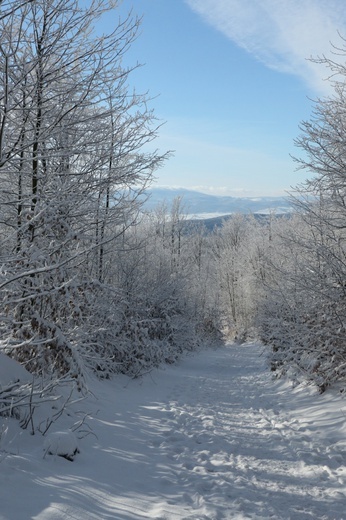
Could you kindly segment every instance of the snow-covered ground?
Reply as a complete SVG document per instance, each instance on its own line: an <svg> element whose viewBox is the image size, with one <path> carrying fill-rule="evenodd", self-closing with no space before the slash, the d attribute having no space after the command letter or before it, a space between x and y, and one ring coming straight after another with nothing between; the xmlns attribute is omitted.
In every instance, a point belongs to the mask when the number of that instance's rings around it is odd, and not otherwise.
<svg viewBox="0 0 346 520"><path fill-rule="evenodd" d="M138 381L121 377L105 382L89 381L93 394L77 406L81 414L87 411L90 415L79 430L79 438L91 427L93 433L78 440L79 450L73 462L47 452L47 441L40 435L30 436L27 431L19 431L13 420L3 419L0 459L0 520L7 520L123 520L152 519L160 520L189 519L201 520L246 519L339 520L346 519L346 402L335 389L320 396L312 387L302 386L293 388L289 382L272 380L261 345L248 344L204 351L185 358L176 365L153 371ZM74 422L78 414L76 409L73 415L61 418L55 429L67 430L69 420ZM52 431L51 438L58 443L59 433Z"/></svg>

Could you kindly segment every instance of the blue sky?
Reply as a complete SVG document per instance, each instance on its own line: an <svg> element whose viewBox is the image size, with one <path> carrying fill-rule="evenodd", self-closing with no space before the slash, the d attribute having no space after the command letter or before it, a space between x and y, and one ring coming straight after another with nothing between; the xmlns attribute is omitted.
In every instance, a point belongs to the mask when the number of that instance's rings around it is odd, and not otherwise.
<svg viewBox="0 0 346 520"><path fill-rule="evenodd" d="M305 179L307 172L298 172L290 156L300 154L292 142L299 134L299 122L310 118L312 106L310 99L328 94L329 83L324 80L328 71L306 60L311 56L331 53L331 43L340 44L339 33L346 35L346 12L344 0L124 0L114 12L114 19L108 15L106 29L116 22L119 16L133 9L133 13L143 17L139 37L127 54L126 63L131 64L138 61L144 65L133 73L131 80L139 92L149 91L153 98L151 105L157 117L166 122L160 130L160 135L155 144L161 151L174 150L174 155L157 174L157 185L178 186L210 193L245 196L250 195L280 195Z"/></svg>

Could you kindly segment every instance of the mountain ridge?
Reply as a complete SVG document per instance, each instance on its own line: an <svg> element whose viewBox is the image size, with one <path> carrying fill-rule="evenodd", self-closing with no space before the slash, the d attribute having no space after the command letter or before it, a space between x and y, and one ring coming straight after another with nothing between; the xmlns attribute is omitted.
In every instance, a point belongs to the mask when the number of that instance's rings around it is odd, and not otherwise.
<svg viewBox="0 0 346 520"><path fill-rule="evenodd" d="M154 187L146 191L148 198L144 203L144 210L153 211L161 205L166 204L169 208L175 199L181 198L181 205L183 213L190 215L211 214L225 215L235 213L259 213L264 214L272 212L281 213L288 213L292 211L289 198L284 196L276 197L271 196L251 197L236 197L221 195L211 195L196 191L183 188L168 188Z"/></svg>

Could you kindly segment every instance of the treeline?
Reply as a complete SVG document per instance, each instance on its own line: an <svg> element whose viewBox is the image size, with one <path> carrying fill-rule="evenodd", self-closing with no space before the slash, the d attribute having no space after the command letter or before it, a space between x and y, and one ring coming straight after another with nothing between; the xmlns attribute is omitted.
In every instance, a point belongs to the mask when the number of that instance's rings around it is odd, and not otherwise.
<svg viewBox="0 0 346 520"><path fill-rule="evenodd" d="M322 57L313 61L325 67L329 76L330 95L315 101L311 119L302 123L300 128L301 134L295 142L300 155L294 159L298 167L306 173L308 179L295 189L291 196L292 206L296 209L289 219L272 218L253 235L254 225L243 247L242 242L247 235L245 223L238 241L235 233L237 218L225 226L224 231L231 226L232 232L226 242L231 251L227 253L223 266L229 265L223 276L222 289L227 288L229 313L237 330L244 325L248 331L247 314L263 341L271 345L271 368L278 373L290 373L292 377L302 378L313 381L322 392L336 381L346 381L346 214L346 99L345 95L346 71L344 62L346 54L346 41L342 40L341 48L335 48L335 60ZM235 306L234 300L240 280L241 290ZM241 253L241 258L233 253L238 249Z"/></svg>
<svg viewBox="0 0 346 520"><path fill-rule="evenodd" d="M236 331L249 330L249 325L255 326L256 332L271 348L271 367L277 374L290 373L291 377L313 381L322 392L335 382L345 382L346 374L346 146L346 99L345 95L346 75L345 59L346 53L346 41L342 38L340 48L334 47L334 60L323 57L313 60L326 68L331 94L315 101L311 119L302 123L300 129L301 133L295 143L300 154L294 159L299 169L306 173L308 179L295 189L291 196L292 206L296 209L289 219L270 218L265 226L252 225L250 233L247 228L248 218L242 224L243 230L236 234L238 216L225 226L221 234L227 237L227 227L230 231L226 244L227 252L222 264L225 268L221 284L222 294L228 298L229 316Z"/></svg>
<svg viewBox="0 0 346 520"><path fill-rule="evenodd" d="M160 154L152 145L160 125L149 108L147 96L133 92L129 85L132 68L124 66L124 55L138 33L139 20L132 17L118 21L116 2L100 0L81 2L74 0L1 1L0 36L0 321L1 349L23 363L32 373L46 377L69 376L82 384L86 371L93 370L105 377L116 371L136 375L163 361L172 363L183 350L196 348L206 330L211 334L218 329L211 322L210 297L197 281L198 261L185 255L180 239L180 231L177 217L168 222L165 216L152 220L142 217L140 211L143 192L169 154ZM106 14L117 20L113 32L95 36L94 25Z"/></svg>
<svg viewBox="0 0 346 520"><path fill-rule="evenodd" d="M267 338L274 346L273 365L284 370L292 364L299 367L302 373L314 381L323 392L333 382L346 379L346 344L345 337L346 315L346 241L346 141L345 132L346 100L345 96L346 70L344 62L346 54L346 41L342 39L340 48L334 47L335 60L323 57L313 60L326 68L331 92L330 96L316 100L311 119L302 123L300 128L301 132L295 143L302 156L295 158L298 167L307 173L308 178L296 191L293 201L297 213L288 229L278 240L277 259L274 263L276 282L272 284L267 316Z"/></svg>

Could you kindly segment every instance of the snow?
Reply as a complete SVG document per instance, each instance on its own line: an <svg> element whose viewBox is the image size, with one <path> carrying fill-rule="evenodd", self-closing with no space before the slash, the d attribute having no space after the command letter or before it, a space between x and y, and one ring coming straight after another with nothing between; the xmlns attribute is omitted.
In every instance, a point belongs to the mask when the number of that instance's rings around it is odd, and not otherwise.
<svg viewBox="0 0 346 520"><path fill-rule="evenodd" d="M69 431L55 431L57 432L48 433L45 438L44 443L44 448L45 454L52 455L60 456L72 461L77 453L80 451L78 446L78 442L76 437L73 432Z"/></svg>
<svg viewBox="0 0 346 520"><path fill-rule="evenodd" d="M20 364L6 355L0 352L0 388L13 383L19 382L23 384L27 383L32 381L32 377L28 371Z"/></svg>
<svg viewBox="0 0 346 520"><path fill-rule="evenodd" d="M153 371L141 379L131 380L123 376L104 382L90 381L91 395L59 419L56 431L48 434L48 439L68 431L76 417L84 417L75 433L80 450L72 462L61 457L44 455L48 441L40 435L30 436L28 431L20 431L12 419L3 418L0 459L0 520L111 520L135 520L144 519L167 520L285 519L300 520L346 520L346 403L341 393L334 389L321 395L311 386L301 385L294 388L288 380L275 380L267 366L264 348L256 343L206 350L184 358L178 364Z"/></svg>

